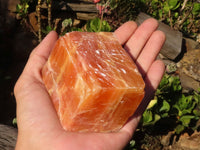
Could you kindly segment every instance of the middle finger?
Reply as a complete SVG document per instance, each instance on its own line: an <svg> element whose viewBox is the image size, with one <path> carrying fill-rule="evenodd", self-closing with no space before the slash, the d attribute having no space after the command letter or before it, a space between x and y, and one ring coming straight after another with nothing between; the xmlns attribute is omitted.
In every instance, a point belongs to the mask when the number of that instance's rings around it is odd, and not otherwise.
<svg viewBox="0 0 200 150"><path fill-rule="evenodd" d="M151 18L146 20L145 20L138 28L132 36L124 46L125 49L130 53L134 60L136 60L141 51L151 35L157 28L158 27L158 23L155 19Z"/></svg>

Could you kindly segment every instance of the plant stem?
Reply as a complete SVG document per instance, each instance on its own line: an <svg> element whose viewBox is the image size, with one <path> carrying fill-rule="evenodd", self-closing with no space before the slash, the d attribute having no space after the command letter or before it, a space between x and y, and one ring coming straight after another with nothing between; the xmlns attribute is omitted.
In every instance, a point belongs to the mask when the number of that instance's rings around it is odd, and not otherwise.
<svg viewBox="0 0 200 150"><path fill-rule="evenodd" d="M193 4L192 6L188 12L187 13L186 15L185 13L185 17L181 20L180 20L178 24L178 28L180 28L180 27L185 21L190 14L193 8Z"/></svg>
<svg viewBox="0 0 200 150"><path fill-rule="evenodd" d="M52 0L48 0L48 26L51 27L51 10Z"/></svg>
<svg viewBox="0 0 200 150"><path fill-rule="evenodd" d="M170 25L171 29L173 27L171 14L171 10L169 10L169 15Z"/></svg>
<svg viewBox="0 0 200 150"><path fill-rule="evenodd" d="M184 0L181 10L182 11L183 11L185 7L188 0Z"/></svg>
<svg viewBox="0 0 200 150"><path fill-rule="evenodd" d="M41 6L41 0L38 0L38 6L37 4L36 8L38 19L38 29L39 27L38 32L38 40L40 43L42 39L41 30L41 16L40 12Z"/></svg>
<svg viewBox="0 0 200 150"><path fill-rule="evenodd" d="M35 31L31 25L30 26L30 22L29 24L25 18L24 21L24 22L26 25L31 31L32 33L33 31L33 34L37 37L38 37L37 33Z"/></svg>
<svg viewBox="0 0 200 150"><path fill-rule="evenodd" d="M101 17L100 22L100 28L97 30L101 31L103 19L104 10L102 9Z"/></svg>
<svg viewBox="0 0 200 150"><path fill-rule="evenodd" d="M99 31L101 31L103 19L104 13L105 12L107 7L109 6L110 2L110 0L107 0L104 5L104 8L102 5L101 10L101 15L100 26Z"/></svg>

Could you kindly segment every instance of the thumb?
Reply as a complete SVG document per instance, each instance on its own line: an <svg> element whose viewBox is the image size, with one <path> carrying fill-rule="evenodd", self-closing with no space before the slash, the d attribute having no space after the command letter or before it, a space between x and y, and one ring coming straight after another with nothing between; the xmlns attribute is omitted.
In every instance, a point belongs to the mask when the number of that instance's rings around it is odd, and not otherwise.
<svg viewBox="0 0 200 150"><path fill-rule="evenodd" d="M31 131L34 127L34 132L39 131L37 132L48 130L48 131L60 127L60 124L56 113L51 101L48 93L42 81L41 76L41 70L49 55L57 39L57 34L54 32L50 32L45 38L33 51L31 54L23 72L17 82L14 88L14 92L17 104L17 120L18 124L19 132L22 130Z"/></svg>

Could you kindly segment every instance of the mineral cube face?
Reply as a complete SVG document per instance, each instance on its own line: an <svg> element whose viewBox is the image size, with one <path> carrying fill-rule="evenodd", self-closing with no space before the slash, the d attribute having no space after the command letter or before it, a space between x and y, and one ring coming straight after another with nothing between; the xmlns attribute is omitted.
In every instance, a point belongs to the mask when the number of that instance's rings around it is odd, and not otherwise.
<svg viewBox="0 0 200 150"><path fill-rule="evenodd" d="M113 33L101 32L97 33L77 32L70 32L59 38L52 52L51 53L47 62L43 68L42 73L43 80L54 105L63 128L68 131L87 132L116 132L126 123L130 116L132 116L143 98L144 94L144 87L145 85L141 76L132 59L122 47L116 38Z"/></svg>

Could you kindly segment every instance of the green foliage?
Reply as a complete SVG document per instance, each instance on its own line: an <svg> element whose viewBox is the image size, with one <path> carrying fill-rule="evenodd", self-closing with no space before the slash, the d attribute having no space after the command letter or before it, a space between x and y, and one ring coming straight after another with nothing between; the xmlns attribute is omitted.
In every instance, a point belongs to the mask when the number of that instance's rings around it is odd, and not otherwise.
<svg viewBox="0 0 200 150"><path fill-rule="evenodd" d="M82 29L74 27L73 26L73 22L71 18L67 18L69 19L64 19L62 22L61 35L63 35L68 32L75 31L82 31Z"/></svg>
<svg viewBox="0 0 200 150"><path fill-rule="evenodd" d="M195 37L200 31L200 4L197 0L193 1L176 0L139 0L139 5L144 6L146 7L142 7L141 10L151 15L157 19L169 25L173 28L181 31L186 35L191 35L189 36Z"/></svg>
<svg viewBox="0 0 200 150"><path fill-rule="evenodd" d="M29 3L33 1L31 0L20 0L20 4L17 4L16 7L16 13L17 13L19 17L24 18L27 16L29 7Z"/></svg>
<svg viewBox="0 0 200 150"><path fill-rule="evenodd" d="M103 7L101 8L107 9L109 6L109 10L110 8L111 10L116 8L118 6L119 2L119 0L101 0L97 3Z"/></svg>
<svg viewBox="0 0 200 150"><path fill-rule="evenodd" d="M179 0L167 0L164 5L164 9L165 7L168 11L167 12L170 10L175 10L180 7L180 3Z"/></svg>
<svg viewBox="0 0 200 150"><path fill-rule="evenodd" d="M46 26L46 28L44 29L42 29L42 32L45 34L47 34L51 31L56 29L54 28L53 28L50 26Z"/></svg>
<svg viewBox="0 0 200 150"><path fill-rule="evenodd" d="M91 32L101 32L99 31L110 32L111 30L111 28L107 21L99 19L100 18L94 18L96 19L89 20L86 25L86 31Z"/></svg>
<svg viewBox="0 0 200 150"><path fill-rule="evenodd" d="M118 8L117 7L119 4L119 0L110 0L109 7L112 9Z"/></svg>
<svg viewBox="0 0 200 150"><path fill-rule="evenodd" d="M66 19L62 21L62 28L64 28L71 27L73 23L71 18L67 19Z"/></svg>
<svg viewBox="0 0 200 150"><path fill-rule="evenodd" d="M153 115L152 111L146 110L143 114L143 119L142 117L143 121L143 125L148 124L150 121L151 123L153 119Z"/></svg>
<svg viewBox="0 0 200 150"><path fill-rule="evenodd" d="M136 141L132 139L127 146L127 148L126 146L124 150L137 150L137 148Z"/></svg>
<svg viewBox="0 0 200 150"><path fill-rule="evenodd" d="M143 6L141 2L138 0L118 0L118 6L117 4L115 9L113 9L113 14L111 14L117 16L115 17L119 19L119 22L123 22L121 21L126 22L128 20L134 20L136 18L137 14Z"/></svg>
<svg viewBox="0 0 200 150"><path fill-rule="evenodd" d="M196 104L194 100L193 101L193 96L189 95L191 96L185 96L182 94L177 101L173 106L178 112L178 116L180 116L180 117L187 114L190 114L194 108Z"/></svg>
<svg viewBox="0 0 200 150"><path fill-rule="evenodd" d="M13 125L16 126L17 126L17 118L14 118L12 122Z"/></svg>
<svg viewBox="0 0 200 150"><path fill-rule="evenodd" d="M142 120L143 126L145 126L154 125L159 119L160 121L160 116L157 114L153 114L153 112L152 111L147 109L143 114L143 116Z"/></svg>
<svg viewBox="0 0 200 150"><path fill-rule="evenodd" d="M198 128L195 123L196 122L200 119L200 93L196 92L190 93L192 94L186 94L188 95L182 93L182 89L179 78L177 76L173 76L165 74L155 94L155 96L153 100L153 105L151 101L143 115L141 122L144 128L150 126L152 126L156 124L164 124L168 121L166 120L171 120L173 125L173 130L174 130L176 134L180 134L182 132L186 129L190 129L194 130Z"/></svg>
<svg viewBox="0 0 200 150"><path fill-rule="evenodd" d="M63 35L68 32L74 31L78 31L83 32L83 31L92 32L110 32L111 30L111 28L108 22L104 20L102 20L99 18L94 18L96 19L92 19L87 22L86 25L85 29L74 27L71 25L73 24L72 19L65 19L62 23L61 35Z"/></svg>
<svg viewBox="0 0 200 150"><path fill-rule="evenodd" d="M188 36L195 39L200 31L200 4L198 0L191 1L179 0L115 0L117 4L115 8L112 11L112 16L116 16L114 18L120 21L121 22L125 22L128 20L135 20L139 12L144 12L157 19L158 20L167 24L173 29L181 31L184 35L184 36Z"/></svg>
<svg viewBox="0 0 200 150"><path fill-rule="evenodd" d="M130 143L129 149L130 147L131 149L132 150L136 150L135 146L136 142L135 140L131 140Z"/></svg>
<svg viewBox="0 0 200 150"><path fill-rule="evenodd" d="M197 2L193 4L192 14L196 16L200 14L200 3L197 3Z"/></svg>

